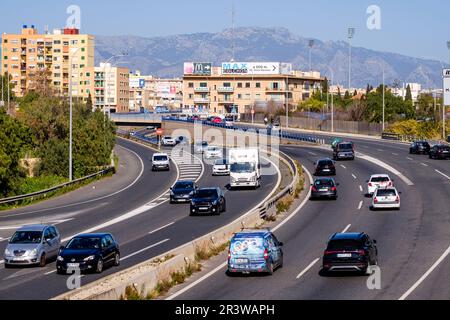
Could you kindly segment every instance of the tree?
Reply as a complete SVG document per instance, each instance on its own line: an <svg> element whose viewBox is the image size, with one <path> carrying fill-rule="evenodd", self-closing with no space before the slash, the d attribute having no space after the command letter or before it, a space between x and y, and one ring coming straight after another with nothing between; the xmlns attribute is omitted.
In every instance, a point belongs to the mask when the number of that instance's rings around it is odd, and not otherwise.
<svg viewBox="0 0 450 320"><path fill-rule="evenodd" d="M356 89L353 94L353 98L354 97L358 96L358 93Z"/></svg>
<svg viewBox="0 0 450 320"><path fill-rule="evenodd" d="M413 101L411 89L410 85L408 83L407 89L406 87L405 101L409 101L411 102Z"/></svg>
<svg viewBox="0 0 450 320"><path fill-rule="evenodd" d="M324 95L326 96L329 92L329 83L327 78L326 76L323 82L322 89L323 96Z"/></svg>

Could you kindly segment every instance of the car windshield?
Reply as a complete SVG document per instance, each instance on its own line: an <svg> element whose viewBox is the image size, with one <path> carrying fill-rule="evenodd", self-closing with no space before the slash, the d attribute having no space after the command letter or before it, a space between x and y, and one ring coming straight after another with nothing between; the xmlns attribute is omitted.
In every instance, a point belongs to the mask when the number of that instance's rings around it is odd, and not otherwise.
<svg viewBox="0 0 450 320"><path fill-rule="evenodd" d="M217 160L215 163L215 165L228 165L228 164L227 160L223 159L221 160Z"/></svg>
<svg viewBox="0 0 450 320"><path fill-rule="evenodd" d="M314 184L316 185L314 186L321 187L330 187L334 186L334 182L331 180L317 180Z"/></svg>
<svg viewBox="0 0 450 320"><path fill-rule="evenodd" d="M168 136L167 136L162 139L168 140L172 140L172 137Z"/></svg>
<svg viewBox="0 0 450 320"><path fill-rule="evenodd" d="M217 147L210 147L209 146L208 151L217 151L220 149Z"/></svg>
<svg viewBox="0 0 450 320"><path fill-rule="evenodd" d="M14 234L9 243L12 244L36 244L41 242L42 234L42 232L38 231L19 231Z"/></svg>
<svg viewBox="0 0 450 320"><path fill-rule="evenodd" d="M235 163L231 165L231 172L236 173L251 173L255 171L255 164L251 163Z"/></svg>
<svg viewBox="0 0 450 320"><path fill-rule="evenodd" d="M211 189L204 189L202 190L198 190L195 195L197 199L198 198L212 198L217 197L217 190Z"/></svg>
<svg viewBox="0 0 450 320"><path fill-rule="evenodd" d="M79 238L75 238L70 241L66 248L68 249L75 250L95 249L99 249L100 245L101 239L97 237L81 237Z"/></svg>
<svg viewBox="0 0 450 320"><path fill-rule="evenodd" d="M373 177L371 180L371 182L375 183L379 183L388 182L391 180L387 177Z"/></svg>
<svg viewBox="0 0 450 320"><path fill-rule="evenodd" d="M339 144L338 147L339 150L353 150L353 145L349 143L347 144Z"/></svg>
<svg viewBox="0 0 450 320"><path fill-rule="evenodd" d="M154 161L167 161L168 159L168 157L166 156L155 156L154 159Z"/></svg>
<svg viewBox="0 0 450 320"><path fill-rule="evenodd" d="M184 189L193 189L193 183L191 182L179 182L176 184L175 185L173 189L179 189L177 190Z"/></svg>
<svg viewBox="0 0 450 320"><path fill-rule="evenodd" d="M393 189L381 189L377 190L377 197L382 197L395 196L397 195L395 190Z"/></svg>
<svg viewBox="0 0 450 320"><path fill-rule="evenodd" d="M357 250L362 248L362 243L356 240L348 239L340 239L338 240L333 240L329 242L327 250L332 251L339 251L343 250L348 251Z"/></svg>

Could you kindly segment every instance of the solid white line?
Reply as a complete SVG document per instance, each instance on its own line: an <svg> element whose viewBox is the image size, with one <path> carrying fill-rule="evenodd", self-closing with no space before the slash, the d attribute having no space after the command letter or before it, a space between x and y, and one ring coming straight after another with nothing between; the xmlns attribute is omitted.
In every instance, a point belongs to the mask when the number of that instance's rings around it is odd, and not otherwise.
<svg viewBox="0 0 450 320"><path fill-rule="evenodd" d="M396 153L392 153L393 154L391 155L398 156L400 155Z"/></svg>
<svg viewBox="0 0 450 320"><path fill-rule="evenodd" d="M319 156L317 154L312 152L309 152L307 153L313 156Z"/></svg>
<svg viewBox="0 0 450 320"><path fill-rule="evenodd" d="M0 265L4 263L4 260L0 260Z"/></svg>
<svg viewBox="0 0 450 320"><path fill-rule="evenodd" d="M159 242L142 249L124 257L119 260L123 261L127 259L150 249L157 246L162 244L168 241L170 241L170 239L166 239L164 240Z"/></svg>
<svg viewBox="0 0 450 320"><path fill-rule="evenodd" d="M357 176L354 174L352 174L352 177L356 180L357 180Z"/></svg>
<svg viewBox="0 0 450 320"><path fill-rule="evenodd" d="M361 209L363 205L363 201L360 201L358 208L358 210L362 210Z"/></svg>
<svg viewBox="0 0 450 320"><path fill-rule="evenodd" d="M153 234L172 225L176 222L172 222L168 224L152 231L150 232L149 233L149 234Z"/></svg>
<svg viewBox="0 0 450 320"><path fill-rule="evenodd" d="M409 157L407 157L405 158L411 161L413 161L415 160Z"/></svg>
<svg viewBox="0 0 450 320"><path fill-rule="evenodd" d="M404 294L401 296L399 300L406 300L411 293L433 272L438 266L439 264L443 262L450 253L450 246L444 253L433 265L414 285Z"/></svg>
<svg viewBox="0 0 450 320"><path fill-rule="evenodd" d="M343 169L347 169L346 166L342 165L341 166Z"/></svg>
<svg viewBox="0 0 450 320"><path fill-rule="evenodd" d="M359 187L361 192L363 192L363 187L360 185Z"/></svg>
<svg viewBox="0 0 450 320"><path fill-rule="evenodd" d="M435 170L435 171L443 176L449 180L450 180L450 176L447 175L440 171L436 169Z"/></svg>
<svg viewBox="0 0 450 320"><path fill-rule="evenodd" d="M318 262L319 262L320 259L318 258L316 259L305 269L295 278L298 279L299 279L304 275Z"/></svg>
<svg viewBox="0 0 450 320"><path fill-rule="evenodd" d="M377 149L377 151L381 152L385 152L384 151L383 149Z"/></svg>
<svg viewBox="0 0 450 320"><path fill-rule="evenodd" d="M428 167L428 165L424 163L421 163L422 166L427 167Z"/></svg>
<svg viewBox="0 0 450 320"><path fill-rule="evenodd" d="M345 233L350 229L352 225L350 224L340 233Z"/></svg>
<svg viewBox="0 0 450 320"><path fill-rule="evenodd" d="M44 273L44 275L49 275L53 273L57 272L57 270L54 270Z"/></svg>

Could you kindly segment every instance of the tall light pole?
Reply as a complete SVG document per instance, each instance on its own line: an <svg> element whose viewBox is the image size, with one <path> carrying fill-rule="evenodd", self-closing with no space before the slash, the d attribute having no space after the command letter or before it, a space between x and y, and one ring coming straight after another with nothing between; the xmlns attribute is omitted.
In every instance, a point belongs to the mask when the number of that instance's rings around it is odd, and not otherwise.
<svg viewBox="0 0 450 320"><path fill-rule="evenodd" d="M311 73L312 70L312 49L314 45L314 40L312 39L310 40L309 41L309 67Z"/></svg>
<svg viewBox="0 0 450 320"><path fill-rule="evenodd" d="M446 108L445 101L444 97L442 100L443 100L442 106L443 110L443 136L444 142L446 139ZM447 47L450 51L450 41L447 41ZM445 93L445 87L443 93L444 95Z"/></svg>
<svg viewBox="0 0 450 320"><path fill-rule="evenodd" d="M290 76L286 76L286 109L286 129L290 128L289 127L289 94L289 81L288 77Z"/></svg>
<svg viewBox="0 0 450 320"><path fill-rule="evenodd" d="M128 52L124 52L126 53L123 53L111 56L109 59L107 59L103 66L103 70L105 89L105 102L103 107L103 111L105 118L106 116L106 109L108 106L109 105L108 102L109 89L108 88L109 76L111 72L111 67L113 66L110 66L108 74L106 71L106 68L111 61L116 58L120 58L123 57L128 56Z"/></svg>
<svg viewBox="0 0 450 320"><path fill-rule="evenodd" d="M331 92L331 128L332 126L331 131L334 132L334 95L331 91L331 87L334 85L334 73L331 67L327 65L328 70L330 71L331 77L331 86L328 86L329 89L327 90ZM329 94L328 92L327 95Z"/></svg>
<svg viewBox="0 0 450 320"><path fill-rule="evenodd" d="M352 51L351 40L353 39L355 32L355 28L351 27L349 28L348 29L349 50L349 80L348 89L350 94L351 88L351 69L352 55Z"/></svg>
<svg viewBox="0 0 450 320"><path fill-rule="evenodd" d="M69 111L70 115L69 122L69 181L72 182L73 180L73 99L72 86L73 78L72 71L73 63L72 65L73 57L77 52L78 52L80 48L78 47L71 53L69 61L70 65L69 80Z"/></svg>
<svg viewBox="0 0 450 320"><path fill-rule="evenodd" d="M383 63L374 60L374 61L371 62L378 64L380 67L382 71L382 115L382 129L383 133L385 131L385 127L386 109L386 103L385 99L386 87L385 82L386 84L385 75L385 67Z"/></svg>

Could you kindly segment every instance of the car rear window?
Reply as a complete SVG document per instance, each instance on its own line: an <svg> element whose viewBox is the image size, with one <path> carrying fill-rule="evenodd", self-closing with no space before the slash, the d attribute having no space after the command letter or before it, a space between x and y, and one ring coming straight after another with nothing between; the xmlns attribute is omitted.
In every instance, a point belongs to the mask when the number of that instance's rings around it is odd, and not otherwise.
<svg viewBox="0 0 450 320"><path fill-rule="evenodd" d="M259 237L247 237L243 238L239 237L232 240L230 248L230 253L233 255L256 255L264 253L264 242L263 238Z"/></svg>
<svg viewBox="0 0 450 320"><path fill-rule="evenodd" d="M228 164L227 160L223 159L221 160L217 160L215 163L215 165L228 165Z"/></svg>
<svg viewBox="0 0 450 320"><path fill-rule="evenodd" d="M387 177L373 177L371 180L371 182L378 183L384 182L388 182L391 180Z"/></svg>
<svg viewBox="0 0 450 320"><path fill-rule="evenodd" d="M318 180L315 182L315 186L320 187L330 187L334 185L333 181L331 180Z"/></svg>
<svg viewBox="0 0 450 320"><path fill-rule="evenodd" d="M345 239L342 239L338 240L333 240L329 242L327 250L331 251L342 250L348 250L346 251L353 250L357 250L362 248L363 246L362 242L358 241L359 240Z"/></svg>
<svg viewBox="0 0 450 320"><path fill-rule="evenodd" d="M330 160L322 160L318 162L318 165L321 166L332 166L333 164L334 163Z"/></svg>
<svg viewBox="0 0 450 320"><path fill-rule="evenodd" d="M349 143L345 144L339 144L338 147L339 150L353 150L353 145Z"/></svg>
<svg viewBox="0 0 450 320"><path fill-rule="evenodd" d="M378 190L377 191L377 196L380 197L395 196L397 195L395 191L396 190L390 189L380 189Z"/></svg>

